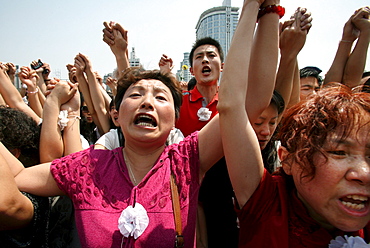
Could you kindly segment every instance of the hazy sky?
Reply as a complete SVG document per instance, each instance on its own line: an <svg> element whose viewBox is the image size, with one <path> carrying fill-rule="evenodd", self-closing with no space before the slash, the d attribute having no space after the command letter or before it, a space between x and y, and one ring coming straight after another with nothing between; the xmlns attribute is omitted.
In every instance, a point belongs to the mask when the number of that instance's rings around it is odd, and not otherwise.
<svg viewBox="0 0 370 248"><path fill-rule="evenodd" d="M20 0L10 1L0 0L1 4L0 13L0 31L1 35L0 62L12 62L21 66L28 65L31 61L40 58L51 65L52 76L55 76L55 71L59 71L62 79L67 77L67 71L65 65L73 62L75 55L80 52L89 56L92 61L94 69L103 75L113 71L115 67L115 59L109 48L102 40L103 21L116 21L129 30L129 51L134 46L143 66L148 69L157 68L160 56L164 53L172 57L175 63L175 69L178 69L184 52L190 52L191 47L195 40L195 27L201 13L209 8L222 5L223 0L189 0L185 1L175 0L98 0L74 0L54 1L39 0L32 1ZM282 0L280 4L286 7L286 14L282 20L287 20L298 6L305 7L312 13L314 21L305 46L299 56L299 66L317 66L322 69L324 73L328 70L334 57L342 32L344 24L356 9L370 4L370 0ZM232 6L241 7L244 0L232 0ZM366 70L370 70L370 52L368 52Z"/></svg>

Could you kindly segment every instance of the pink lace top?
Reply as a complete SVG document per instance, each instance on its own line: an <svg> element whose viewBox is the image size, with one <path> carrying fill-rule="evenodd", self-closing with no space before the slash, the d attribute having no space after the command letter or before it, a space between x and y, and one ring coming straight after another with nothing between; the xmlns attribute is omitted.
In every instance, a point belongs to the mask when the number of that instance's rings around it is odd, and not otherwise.
<svg viewBox="0 0 370 248"><path fill-rule="evenodd" d="M122 148L111 150L95 150L91 147L87 149L53 161L51 171L58 185L72 200L74 204L76 221L82 247L122 247L161 247L173 247L175 240L175 230L170 188L170 179L171 167L174 172L179 191L183 232L186 247L195 247L195 232L196 214L199 186L199 168L198 137L197 132L186 138L183 142L166 147L164 151L153 167L139 184L134 187L130 180L122 152ZM144 206L149 216L149 225L142 235L136 240L132 238L123 238L118 228L118 219L123 209L130 205L137 202Z"/></svg>

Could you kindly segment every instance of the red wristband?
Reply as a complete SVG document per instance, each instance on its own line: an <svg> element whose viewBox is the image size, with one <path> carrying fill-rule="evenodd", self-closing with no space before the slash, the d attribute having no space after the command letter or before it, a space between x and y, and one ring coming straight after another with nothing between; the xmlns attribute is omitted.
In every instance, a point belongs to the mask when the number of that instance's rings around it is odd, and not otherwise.
<svg viewBox="0 0 370 248"><path fill-rule="evenodd" d="M264 15L268 13L275 13L279 15L279 19L280 19L284 16L285 12L285 8L280 5L268 5L264 7L260 7L258 15L257 20L261 18Z"/></svg>

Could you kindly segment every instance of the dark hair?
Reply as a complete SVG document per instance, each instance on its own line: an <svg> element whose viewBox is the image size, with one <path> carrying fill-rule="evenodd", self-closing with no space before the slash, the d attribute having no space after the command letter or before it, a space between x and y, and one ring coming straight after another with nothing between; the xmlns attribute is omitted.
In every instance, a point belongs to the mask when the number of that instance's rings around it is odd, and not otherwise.
<svg viewBox="0 0 370 248"><path fill-rule="evenodd" d="M285 103L284 99L280 93L278 91L274 90L271 100L270 104L274 104L276 106L278 113L278 115L282 114L285 108Z"/></svg>
<svg viewBox="0 0 370 248"><path fill-rule="evenodd" d="M276 170L275 165L278 159L277 150L277 148L275 142L277 140L277 136L280 125L279 123L275 130L273 135L267 144L265 148L261 151L264 164L264 167L271 173L272 173ZM273 104L276 108L279 116L282 114L285 108L285 103L284 99L278 91L274 90L271 100L270 105Z"/></svg>
<svg viewBox="0 0 370 248"><path fill-rule="evenodd" d="M80 123L80 134L88 141L89 145L95 144L95 143L98 139L98 137L96 131L97 126L96 125L94 121L93 120L90 124L87 120L83 112L89 112L88 106L84 105L80 107L80 114L81 118Z"/></svg>
<svg viewBox="0 0 370 248"><path fill-rule="evenodd" d="M370 71L366 71L362 74L362 78L364 78L370 76Z"/></svg>
<svg viewBox="0 0 370 248"><path fill-rule="evenodd" d="M95 143L98 139L96 129L97 127L95 123L93 122L89 123L83 115L81 115L80 126L80 134L88 141L89 145L95 144Z"/></svg>
<svg viewBox="0 0 370 248"><path fill-rule="evenodd" d="M370 76L365 83L364 81L364 83L362 87L362 92L370 93Z"/></svg>
<svg viewBox="0 0 370 248"><path fill-rule="evenodd" d="M353 130L358 130L360 124L363 126L370 124L367 120L368 116L359 114L364 111L370 114L370 94L361 92L352 91L349 87L337 83L333 83L312 95L305 101L301 102L286 110L284 116L279 134L279 138L282 146L286 148L289 153L287 157L282 163L296 162L300 167L302 171L301 178L305 177L312 179L315 175L315 171L314 154L321 154L327 159L323 146L327 140L328 134L335 132L340 139L344 139L350 135ZM362 123L365 119L367 123Z"/></svg>
<svg viewBox="0 0 370 248"><path fill-rule="evenodd" d="M197 39L192 48L189 56L189 60L190 66L193 66L193 61L194 51L199 47L203 45L212 45L216 47L218 51L221 61L222 63L224 60L224 56L222 48L219 42L216 40L210 37L204 37L206 38Z"/></svg>
<svg viewBox="0 0 370 248"><path fill-rule="evenodd" d="M18 158L26 167L34 165L40 163L39 155L40 128L36 122L30 117L22 111L4 106L0 106L0 140L8 150L19 149L21 154Z"/></svg>
<svg viewBox="0 0 370 248"><path fill-rule="evenodd" d="M141 80L150 79L155 79L160 81L164 84L170 89L174 101L175 115L176 120L179 118L181 103L182 105L182 91L179 83L173 75L169 74L163 74L158 70L145 70L140 67L133 67L126 69L122 77L118 80L117 85L117 93L115 99L115 104L117 111L121 103L124 95L127 90L131 85L136 83Z"/></svg>
<svg viewBox="0 0 370 248"><path fill-rule="evenodd" d="M110 115L109 116L109 121L110 129L116 129L118 128L114 123ZM111 102L110 100L109 109L109 113L113 107L114 108L116 109L115 105L115 101L113 96Z"/></svg>
<svg viewBox="0 0 370 248"><path fill-rule="evenodd" d="M189 91L193 89L195 86L197 82L195 78L196 77L192 77L189 81L187 86L187 90Z"/></svg>
<svg viewBox="0 0 370 248"><path fill-rule="evenodd" d="M85 105L84 104L81 108L81 111L89 112L88 107Z"/></svg>
<svg viewBox="0 0 370 248"><path fill-rule="evenodd" d="M312 66L308 66L301 69L300 70L300 78L315 77L318 81L319 86L321 86L323 81L323 79L319 74L323 71L317 67Z"/></svg>

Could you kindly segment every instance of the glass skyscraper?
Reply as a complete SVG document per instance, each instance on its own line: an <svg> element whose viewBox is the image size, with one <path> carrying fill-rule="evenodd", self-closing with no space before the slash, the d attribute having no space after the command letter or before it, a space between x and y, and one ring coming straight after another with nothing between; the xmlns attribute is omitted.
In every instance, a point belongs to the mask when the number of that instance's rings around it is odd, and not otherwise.
<svg viewBox="0 0 370 248"><path fill-rule="evenodd" d="M202 13L197 23L196 28L196 39L198 39L206 37L210 37L216 39L220 43L226 57L227 52L228 52L233 35L237 26L239 16L238 7L231 7L231 0L224 0L223 5L221 6L212 8L207 10Z"/></svg>
<svg viewBox="0 0 370 248"><path fill-rule="evenodd" d="M239 7L231 7L231 0L224 0L222 6L214 7L203 12L200 17L195 28L196 28L196 39L200 39L205 37L209 37L213 38L219 42L222 48L224 53L225 58L230 46L233 35L236 29L239 17ZM181 63L181 67L176 74L179 80L189 81L191 77L189 70L183 70L183 65L190 66L189 59L189 53L184 53L184 58Z"/></svg>

